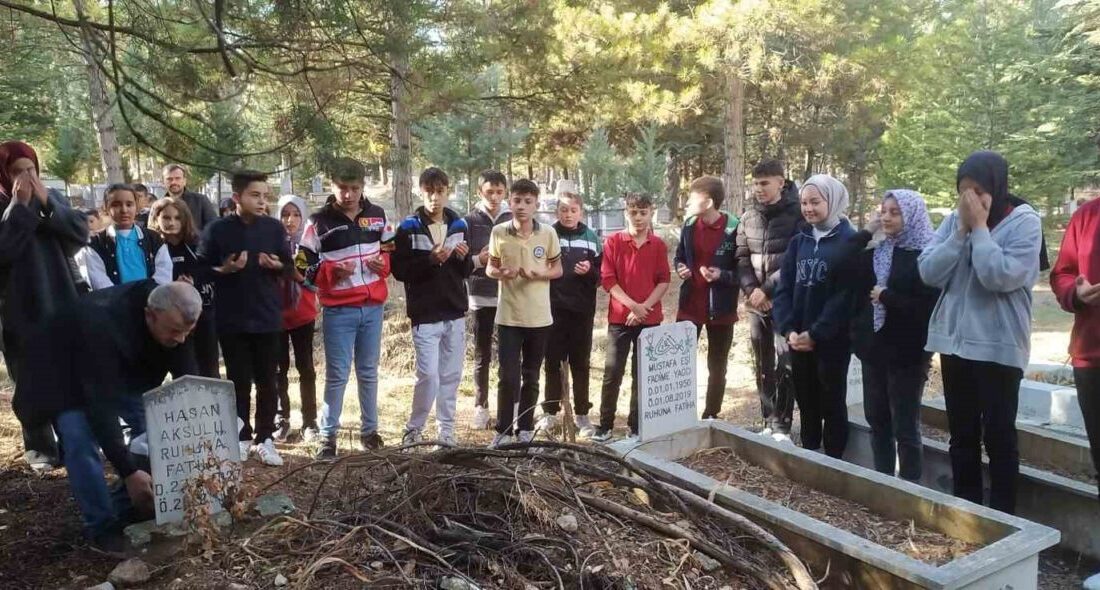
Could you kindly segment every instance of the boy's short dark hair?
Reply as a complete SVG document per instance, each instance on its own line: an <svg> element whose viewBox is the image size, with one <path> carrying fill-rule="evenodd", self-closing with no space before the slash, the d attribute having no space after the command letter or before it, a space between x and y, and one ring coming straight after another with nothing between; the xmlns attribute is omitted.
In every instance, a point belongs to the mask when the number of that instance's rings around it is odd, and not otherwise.
<svg viewBox="0 0 1100 590"><path fill-rule="evenodd" d="M627 192L623 196L625 207L630 208L650 208L654 206L654 202L652 196L644 193L634 192Z"/></svg>
<svg viewBox="0 0 1100 590"><path fill-rule="evenodd" d="M330 167L330 179L335 181L350 182L363 182L366 175L366 171L364 166L359 160L348 157L335 158Z"/></svg>
<svg viewBox="0 0 1100 590"><path fill-rule="evenodd" d="M231 184L232 190L235 194L239 194L246 190L251 183L256 182L262 182L266 183L268 180L268 174L254 170L238 170L233 173L231 179Z"/></svg>
<svg viewBox="0 0 1100 590"><path fill-rule="evenodd" d="M779 159L770 158L761 161L754 167L752 173L754 178L769 177L780 177L785 178L785 172L783 163Z"/></svg>
<svg viewBox="0 0 1100 590"><path fill-rule="evenodd" d="M713 205L715 209L720 209L724 201L725 193L725 188L722 180L713 176L702 176L692 181L689 188L689 192L695 192L703 194L712 200Z"/></svg>
<svg viewBox="0 0 1100 590"><path fill-rule="evenodd" d="M492 185L496 185L498 184L507 187L507 179L503 173L496 170L485 170L480 173L478 180L478 186L488 183Z"/></svg>
<svg viewBox="0 0 1100 590"><path fill-rule="evenodd" d="M136 201L137 195L132 185L124 183L113 183L104 189L104 206L106 207L110 205L112 197L115 193L125 191L130 192Z"/></svg>
<svg viewBox="0 0 1100 590"><path fill-rule="evenodd" d="M138 183L132 185L134 190L141 193L150 194L147 186L143 184Z"/></svg>
<svg viewBox="0 0 1100 590"><path fill-rule="evenodd" d="M522 195L532 195L536 197L540 196L540 190L537 184L526 178L522 178L515 181L510 188L510 193L513 195L521 194Z"/></svg>
<svg viewBox="0 0 1100 590"><path fill-rule="evenodd" d="M449 187L449 179L446 173L441 169L437 167L429 167L422 172L419 178L419 186L430 190L434 190Z"/></svg>

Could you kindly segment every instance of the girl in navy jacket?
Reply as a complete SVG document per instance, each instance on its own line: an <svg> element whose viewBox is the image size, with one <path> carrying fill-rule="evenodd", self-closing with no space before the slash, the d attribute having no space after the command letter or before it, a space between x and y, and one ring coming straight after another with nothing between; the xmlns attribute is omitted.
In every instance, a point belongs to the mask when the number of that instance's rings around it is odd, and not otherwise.
<svg viewBox="0 0 1100 590"><path fill-rule="evenodd" d="M851 294L844 284L841 268L850 257L849 240L855 232L845 216L849 201L848 192L842 183L829 175L815 175L805 182L800 193L801 211L808 226L794 235L786 253L774 302L773 313L778 333L786 338L791 348L792 375L801 419L801 445L814 451L823 445L827 455L839 458L845 450L848 429L846 399L847 371L850 358L848 324L851 307Z"/></svg>

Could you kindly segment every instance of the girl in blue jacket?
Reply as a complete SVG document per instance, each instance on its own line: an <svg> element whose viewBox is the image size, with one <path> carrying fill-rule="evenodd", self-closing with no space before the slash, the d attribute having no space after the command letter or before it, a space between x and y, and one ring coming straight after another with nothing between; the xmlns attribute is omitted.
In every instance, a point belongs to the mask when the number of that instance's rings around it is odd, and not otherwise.
<svg viewBox="0 0 1100 590"><path fill-rule="evenodd" d="M848 429L846 399L847 374L850 355L848 328L851 294L844 284L841 268L851 256L849 242L854 230L845 216L849 201L848 192L842 183L829 175L816 175L806 181L800 191L801 212L808 225L793 236L786 253L774 301L773 314L778 333L786 337L791 349L792 375L801 423L801 445L815 451L823 445L827 455L839 458L845 450Z"/></svg>

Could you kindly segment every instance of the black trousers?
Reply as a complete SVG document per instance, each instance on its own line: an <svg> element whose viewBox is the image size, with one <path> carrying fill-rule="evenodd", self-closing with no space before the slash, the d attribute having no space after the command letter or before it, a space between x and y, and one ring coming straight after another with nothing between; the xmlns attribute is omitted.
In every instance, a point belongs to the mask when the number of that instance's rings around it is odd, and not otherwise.
<svg viewBox="0 0 1100 590"><path fill-rule="evenodd" d="M317 428L316 386L316 371L314 366L313 347L315 328L313 321L292 330L284 330L279 337L279 347L277 364L278 416L289 423L290 415L289 382L288 376L290 365L290 352L293 347L295 366L299 376L299 386L303 427Z"/></svg>
<svg viewBox="0 0 1100 590"><path fill-rule="evenodd" d="M1083 417L1086 430L1089 440L1094 467L1100 469L1100 367L1093 367L1089 368L1074 368L1074 375L1078 401Z"/></svg>
<svg viewBox="0 0 1100 590"><path fill-rule="evenodd" d="M539 394L539 379L551 327L527 328L502 325L498 327L499 359L499 374L496 429L498 433L513 434L517 431L532 431L534 423L533 417Z"/></svg>
<svg viewBox="0 0 1100 590"><path fill-rule="evenodd" d="M794 406L793 383L791 373L789 345L784 337L775 334L772 316L749 312L748 316L754 369L762 416L766 427L772 428L775 432L790 433Z"/></svg>
<svg viewBox="0 0 1100 590"><path fill-rule="evenodd" d="M244 423L238 440L253 440L259 444L274 434L277 407L276 364L280 332L256 334L221 334L220 339L228 377L234 383L238 416ZM255 426L250 422L251 390L253 382L256 386L256 403Z"/></svg>
<svg viewBox="0 0 1100 590"><path fill-rule="evenodd" d="M609 324L608 329L608 340L605 354L600 413L600 429L613 429L620 389L632 348L634 349L634 359L637 359L638 352L637 348L640 332L648 326L628 326L620 324ZM635 368L632 372L630 407L627 422L631 432L638 433L638 374L635 361Z"/></svg>
<svg viewBox="0 0 1100 590"><path fill-rule="evenodd" d="M475 405L488 409L489 382L490 370L492 358L492 348L495 323L496 307L488 307L472 311L474 343L474 378L476 393Z"/></svg>
<svg viewBox="0 0 1100 590"><path fill-rule="evenodd" d="M560 402L562 395L561 362L568 362L570 371L572 391L571 396L574 413L578 416L587 415L591 409L589 377L590 379L590 360L592 349L592 333L594 322L594 313L582 313L561 309L553 309L553 323L547 346L545 369L546 384L544 401L542 405L543 412L556 415L560 410Z"/></svg>
<svg viewBox="0 0 1100 590"><path fill-rule="evenodd" d="M969 360L949 355L941 355L941 365L950 434L949 452L951 457L954 495L981 504L983 500L982 469L982 444L989 459L990 488L989 507L1008 513L1014 513L1016 500L1016 482L1019 468L1016 423L1020 382L1024 374L1021 369L989 362Z"/></svg>
<svg viewBox="0 0 1100 590"><path fill-rule="evenodd" d="M931 363L929 359L922 363L910 365L895 365L880 360L862 361L863 390L865 415L870 426L875 470L893 476L896 468L901 478L912 481L919 481L922 474L922 445L920 427L920 403Z"/></svg>
<svg viewBox="0 0 1100 590"><path fill-rule="evenodd" d="M53 427L49 424L38 426L22 427L22 433L25 459L30 463L48 462L54 464L59 464L61 459L60 451ZM22 348L20 339L16 334L3 329L2 334L5 362L9 375L14 383L18 382L18 374Z"/></svg>
<svg viewBox="0 0 1100 590"><path fill-rule="evenodd" d="M824 446L825 453L830 457L839 458L843 455L848 437L848 423L846 399L847 375L850 356L845 345L843 354L823 354L817 351L805 352L791 351L792 372L795 394L800 413L801 429L801 443L804 448L816 450Z"/></svg>
<svg viewBox="0 0 1100 590"><path fill-rule="evenodd" d="M204 309L190 338L192 343L200 375L206 377L220 379L219 348L213 307Z"/></svg>
<svg viewBox="0 0 1100 590"><path fill-rule="evenodd" d="M725 392L728 357L732 345L734 325L695 324L697 329L697 337L701 337L704 327L707 333L708 341L707 363L708 371L708 383L706 393L706 400L702 418L716 418L720 412Z"/></svg>

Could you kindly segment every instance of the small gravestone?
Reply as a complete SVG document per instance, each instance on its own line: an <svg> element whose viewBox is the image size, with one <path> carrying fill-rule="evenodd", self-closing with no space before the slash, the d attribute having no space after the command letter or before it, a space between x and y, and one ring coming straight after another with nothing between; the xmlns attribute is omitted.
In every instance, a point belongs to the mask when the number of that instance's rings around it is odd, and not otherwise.
<svg viewBox="0 0 1100 590"><path fill-rule="evenodd" d="M185 376L144 394L143 399L146 418L152 475L154 485L156 520L157 525L182 521L184 514L184 492L186 484L200 475L208 474L208 460L213 452L226 476L241 460L238 439L235 393L232 382L201 377ZM213 511L217 512L222 508L215 502L211 501Z"/></svg>
<svg viewBox="0 0 1100 590"><path fill-rule="evenodd" d="M863 403L864 399L863 392L862 363L855 355L851 355L850 360L847 377L846 402L847 407Z"/></svg>
<svg viewBox="0 0 1100 590"><path fill-rule="evenodd" d="M644 442L693 427L698 422L696 361L697 333L695 326L690 322L684 321L643 329L640 335L636 354L638 359L639 407L639 440Z"/></svg>

